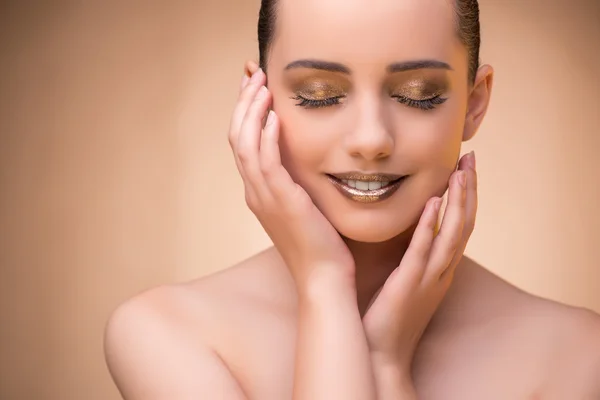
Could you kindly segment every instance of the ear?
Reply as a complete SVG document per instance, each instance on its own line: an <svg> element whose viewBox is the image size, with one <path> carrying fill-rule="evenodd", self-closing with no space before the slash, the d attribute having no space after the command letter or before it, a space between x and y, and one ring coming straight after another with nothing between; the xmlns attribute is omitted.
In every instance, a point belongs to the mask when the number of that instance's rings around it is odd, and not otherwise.
<svg viewBox="0 0 600 400"><path fill-rule="evenodd" d="M468 105L463 134L463 141L468 141L475 135L487 111L490 100L494 72L492 67L488 65L483 65L478 69L476 77L468 99Z"/></svg>
<svg viewBox="0 0 600 400"><path fill-rule="evenodd" d="M244 67L244 73L249 77L251 77L259 68L259 67L258 63L252 60L248 60L245 64Z"/></svg>

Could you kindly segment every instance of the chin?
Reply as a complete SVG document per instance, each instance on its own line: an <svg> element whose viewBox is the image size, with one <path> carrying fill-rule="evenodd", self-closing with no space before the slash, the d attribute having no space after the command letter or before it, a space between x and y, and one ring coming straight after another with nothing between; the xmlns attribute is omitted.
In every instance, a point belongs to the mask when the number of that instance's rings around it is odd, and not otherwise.
<svg viewBox="0 0 600 400"><path fill-rule="evenodd" d="M382 201L368 204L356 202L346 199L334 188L328 182L327 186L314 187L309 193L314 193L311 197L317 207L337 231L344 237L353 241L365 243L381 243L389 241L414 228L419 220L428 196L416 195L429 192L420 188L401 187L391 197Z"/></svg>
<svg viewBox="0 0 600 400"><path fill-rule="evenodd" d="M339 212L330 213L326 217L343 237L357 242L370 243L381 243L391 240L412 228L418 221L418 216L413 215L407 210L401 210L394 212L387 210L362 210L364 211L354 212L350 219L347 214Z"/></svg>

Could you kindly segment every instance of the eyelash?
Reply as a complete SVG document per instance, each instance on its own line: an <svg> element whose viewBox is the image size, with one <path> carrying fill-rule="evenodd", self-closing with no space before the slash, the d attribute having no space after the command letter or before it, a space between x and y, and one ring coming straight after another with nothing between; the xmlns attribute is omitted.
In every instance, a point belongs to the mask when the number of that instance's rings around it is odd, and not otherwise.
<svg viewBox="0 0 600 400"><path fill-rule="evenodd" d="M345 96L340 96L328 98L323 100L317 100L307 99L301 96L296 96L291 99L301 101L295 105L307 108L320 108L340 104L338 100Z"/></svg>
<svg viewBox="0 0 600 400"><path fill-rule="evenodd" d="M436 106L444 103L448 98L443 98L438 95L432 98L424 100L415 100L407 97L396 95L391 97L397 100L399 103L404 104L410 107L417 108L426 111L433 110ZM291 98L300 102L295 105L310 109L327 107L340 104L338 100L345 97L343 96L332 97L322 100L317 100L307 99L301 96Z"/></svg>
<svg viewBox="0 0 600 400"><path fill-rule="evenodd" d="M426 111L433 110L436 106L444 103L448 98L443 98L438 95L432 98L423 100L416 100L399 95L391 96L396 99L399 103L409 105L407 106L418 108Z"/></svg>

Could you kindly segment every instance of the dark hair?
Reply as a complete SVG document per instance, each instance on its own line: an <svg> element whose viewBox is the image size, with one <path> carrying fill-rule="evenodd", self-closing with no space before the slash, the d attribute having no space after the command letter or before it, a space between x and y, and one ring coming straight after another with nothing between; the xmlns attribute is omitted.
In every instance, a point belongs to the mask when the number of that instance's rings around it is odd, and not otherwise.
<svg viewBox="0 0 600 400"><path fill-rule="evenodd" d="M478 0L455 0L455 14L457 29L457 33L460 40L467 48L469 56L469 81L473 83L479 66L480 36L479 7ZM277 11L277 0L261 0L261 5L259 13L258 26L259 59L260 67L266 72L267 61L270 48L275 32L275 27Z"/></svg>

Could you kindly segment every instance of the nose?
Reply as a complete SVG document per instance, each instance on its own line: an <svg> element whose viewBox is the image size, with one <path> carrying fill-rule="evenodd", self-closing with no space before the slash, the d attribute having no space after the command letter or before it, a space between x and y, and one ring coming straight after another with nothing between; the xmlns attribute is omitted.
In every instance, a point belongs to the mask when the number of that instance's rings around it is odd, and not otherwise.
<svg viewBox="0 0 600 400"><path fill-rule="evenodd" d="M363 103L356 115L354 127L347 135L345 139L345 146L348 154L354 158L360 158L367 161L381 160L389 157L393 150L394 146L394 139L390 123L386 117L384 108L375 100L371 98L371 101Z"/></svg>

